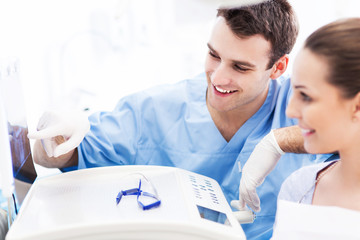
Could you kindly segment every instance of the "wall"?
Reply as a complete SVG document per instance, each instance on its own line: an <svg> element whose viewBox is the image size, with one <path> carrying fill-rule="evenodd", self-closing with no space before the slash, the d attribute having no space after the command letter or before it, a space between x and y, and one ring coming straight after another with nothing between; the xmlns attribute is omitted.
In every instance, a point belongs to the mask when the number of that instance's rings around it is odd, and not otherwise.
<svg viewBox="0 0 360 240"><path fill-rule="evenodd" d="M206 52L206 43L218 2L214 0L57 0L0 0L0 58L14 57L19 60L21 78L23 85L30 130L36 128L37 120L45 109L50 107L83 109L88 108L92 111L101 110L111 110L121 96L158 84L174 82L194 75L202 71ZM301 27L300 37L290 58L294 57L305 37L318 27L339 17L356 16L360 3L355 0L300 0L291 0L298 15ZM292 66L290 61L289 73Z"/></svg>

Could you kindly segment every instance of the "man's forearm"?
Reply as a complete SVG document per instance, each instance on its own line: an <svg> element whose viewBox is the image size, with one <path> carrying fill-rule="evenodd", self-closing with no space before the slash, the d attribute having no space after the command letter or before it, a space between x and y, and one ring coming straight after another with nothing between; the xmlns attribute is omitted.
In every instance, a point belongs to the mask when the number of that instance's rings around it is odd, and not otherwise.
<svg viewBox="0 0 360 240"><path fill-rule="evenodd" d="M42 145L40 140L36 140L33 150L33 158L35 163L48 168L63 168L67 167L76 166L78 163L78 153L76 148L67 153L56 158L54 157L49 157L46 153Z"/></svg>
<svg viewBox="0 0 360 240"><path fill-rule="evenodd" d="M296 125L297 126L283 127L285 128L274 129L274 135L277 141L279 146L284 152L293 153L306 153L306 151L304 148L304 140L301 131L301 129Z"/></svg>

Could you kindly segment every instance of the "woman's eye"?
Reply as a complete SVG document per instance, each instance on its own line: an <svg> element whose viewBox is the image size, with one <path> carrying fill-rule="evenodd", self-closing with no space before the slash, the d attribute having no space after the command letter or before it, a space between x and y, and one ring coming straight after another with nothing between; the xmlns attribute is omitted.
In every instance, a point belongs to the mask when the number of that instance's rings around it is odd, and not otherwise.
<svg viewBox="0 0 360 240"><path fill-rule="evenodd" d="M308 96L308 95L303 92L300 92L301 97L303 101L308 102L312 101L312 98Z"/></svg>

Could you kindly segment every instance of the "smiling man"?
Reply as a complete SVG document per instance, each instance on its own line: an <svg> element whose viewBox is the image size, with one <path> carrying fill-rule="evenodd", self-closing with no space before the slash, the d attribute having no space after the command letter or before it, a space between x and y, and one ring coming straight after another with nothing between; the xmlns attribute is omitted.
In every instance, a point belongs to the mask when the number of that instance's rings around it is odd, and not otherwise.
<svg viewBox="0 0 360 240"><path fill-rule="evenodd" d="M256 32L251 36L244 36L234 33L226 21L228 21L220 14L226 14L226 11L220 9L218 18L211 35L208 45L209 53L206 59L205 69L207 77L208 86L207 93L207 106L215 124L226 140L229 141L232 137L245 122L258 111L265 101L268 92L270 79L275 79L281 75L286 69L288 57L285 53L278 61L269 68L268 66L272 49L271 42L267 41L261 34Z"/></svg>
<svg viewBox="0 0 360 240"><path fill-rule="evenodd" d="M228 202L239 199L239 183L242 176L242 168L259 141L273 129L295 125L295 121L286 117L285 111L291 88L289 78L280 76L287 70L288 56L295 42L298 31L297 20L288 2L284 0L269 0L259 4L229 9L223 8L218 10L218 16L208 43L209 50L206 59L205 72L192 79L173 84L158 86L139 93L135 93L120 100L112 112L98 112L89 117L91 128L79 145L67 145L86 123L74 126L74 131L63 132L50 130L59 127L63 117L56 114L41 120L40 131L30 136L37 138L49 139L62 134L68 141L63 144L43 144L48 140L36 141L34 149L34 158L36 162L45 166L60 168L74 166L79 169L102 166L121 165L161 165L178 167L211 177L219 182ZM277 166L268 176L258 190L261 201L261 210L253 224L242 225L248 239L267 239L271 237L276 208L277 196L282 182L290 173L304 165L323 160L321 156L298 154L284 154ZM256 169L267 169L267 157L273 151L272 147L267 151L261 151L267 156L259 156L260 164L254 164ZM279 145L285 152L290 134L285 134L284 142L278 138ZM253 171L247 171L247 176L252 176ZM43 146L55 147L44 150ZM281 151L277 145L276 153ZM68 131L70 125L65 125Z"/></svg>

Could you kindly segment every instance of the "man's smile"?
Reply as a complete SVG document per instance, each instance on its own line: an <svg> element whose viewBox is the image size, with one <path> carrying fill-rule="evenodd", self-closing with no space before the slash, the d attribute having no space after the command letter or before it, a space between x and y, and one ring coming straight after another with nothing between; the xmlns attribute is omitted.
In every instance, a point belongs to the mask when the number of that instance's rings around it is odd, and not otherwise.
<svg viewBox="0 0 360 240"><path fill-rule="evenodd" d="M234 93L232 92L237 92L237 90L226 90L221 88L214 85L213 85L215 90L220 93L225 94Z"/></svg>

